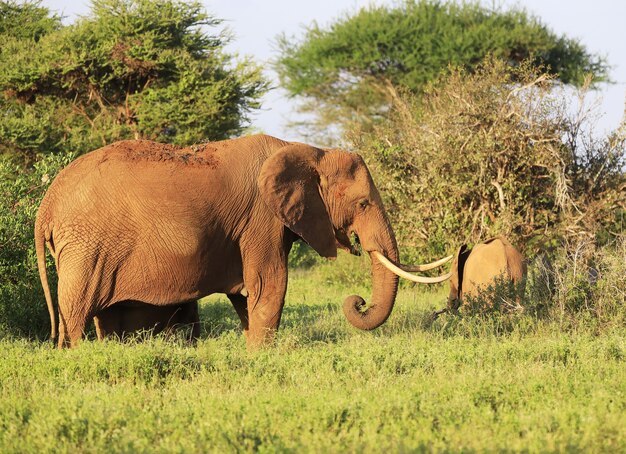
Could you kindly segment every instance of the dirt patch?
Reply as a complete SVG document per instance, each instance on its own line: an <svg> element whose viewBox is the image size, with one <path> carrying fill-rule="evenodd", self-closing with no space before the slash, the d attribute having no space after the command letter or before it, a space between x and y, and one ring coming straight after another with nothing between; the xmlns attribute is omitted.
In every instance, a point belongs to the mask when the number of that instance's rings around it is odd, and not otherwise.
<svg viewBox="0 0 626 454"><path fill-rule="evenodd" d="M199 144L188 147L181 147L170 144L166 144L144 140L129 140L125 141L120 141L112 144L109 146L123 155L126 160L133 161L173 162L193 166L206 166L213 169L217 167L219 163L219 158L215 156L216 148L210 144Z"/></svg>

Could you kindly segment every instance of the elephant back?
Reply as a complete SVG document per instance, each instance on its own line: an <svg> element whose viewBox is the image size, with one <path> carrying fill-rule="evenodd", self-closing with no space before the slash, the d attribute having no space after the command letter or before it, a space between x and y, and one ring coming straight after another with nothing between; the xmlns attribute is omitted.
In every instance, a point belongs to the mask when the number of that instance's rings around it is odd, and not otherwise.
<svg viewBox="0 0 626 454"><path fill-rule="evenodd" d="M484 289L493 284L496 279L500 276L509 278L508 264L505 247L503 242L497 238L487 242L479 244L474 247L465 264L463 276L462 298L473 297L477 297L482 289Z"/></svg>

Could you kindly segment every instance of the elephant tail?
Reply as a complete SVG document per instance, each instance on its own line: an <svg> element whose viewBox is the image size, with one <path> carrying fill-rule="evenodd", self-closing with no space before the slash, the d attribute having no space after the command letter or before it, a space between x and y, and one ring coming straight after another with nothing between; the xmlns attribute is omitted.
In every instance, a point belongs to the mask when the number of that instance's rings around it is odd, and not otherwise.
<svg viewBox="0 0 626 454"><path fill-rule="evenodd" d="M38 269L48 309L51 325L51 340L55 340L57 336L57 330L56 317L48 281L46 266L46 258L45 243L47 239L43 227L37 220L35 230L35 243L37 258ZM52 241L51 232L48 240Z"/></svg>

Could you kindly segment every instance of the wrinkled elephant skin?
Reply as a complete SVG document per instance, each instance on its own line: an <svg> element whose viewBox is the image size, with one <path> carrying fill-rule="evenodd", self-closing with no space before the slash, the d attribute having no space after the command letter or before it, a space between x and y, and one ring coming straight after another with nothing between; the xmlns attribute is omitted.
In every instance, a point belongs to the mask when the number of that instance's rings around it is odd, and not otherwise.
<svg viewBox="0 0 626 454"><path fill-rule="evenodd" d="M335 258L338 247L353 252L357 251L349 238L356 233L365 252L378 252L393 261L399 260L395 238L380 198L366 165L358 154L286 142L263 134L182 148L143 140L117 142L77 158L60 173L50 186L40 206L35 227L38 266L51 317L52 337L56 337L56 316L45 270L45 245L52 252L58 273L59 346L79 343L91 319L119 302L134 301L160 306L185 303L213 293L227 293L240 319L250 347L270 342L280 323L287 284L287 257L293 242L302 238L323 257ZM372 329L383 323L392 311L399 279L372 256L373 296L365 311L355 306L345 312L350 322L362 329Z"/></svg>

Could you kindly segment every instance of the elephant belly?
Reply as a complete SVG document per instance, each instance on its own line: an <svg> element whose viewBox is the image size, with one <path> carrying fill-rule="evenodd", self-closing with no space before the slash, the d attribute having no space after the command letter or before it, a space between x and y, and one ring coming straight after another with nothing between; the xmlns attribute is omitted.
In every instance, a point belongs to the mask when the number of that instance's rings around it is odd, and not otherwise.
<svg viewBox="0 0 626 454"><path fill-rule="evenodd" d="M237 254L228 254L224 251L207 251L199 248L195 251L187 250L185 254L168 250L155 251L151 254L143 254L128 261L121 271L118 281L120 285L116 292L115 301L132 300L158 305L163 305L198 299L212 293L222 292L226 293L234 287L241 286L243 282L241 260Z"/></svg>

